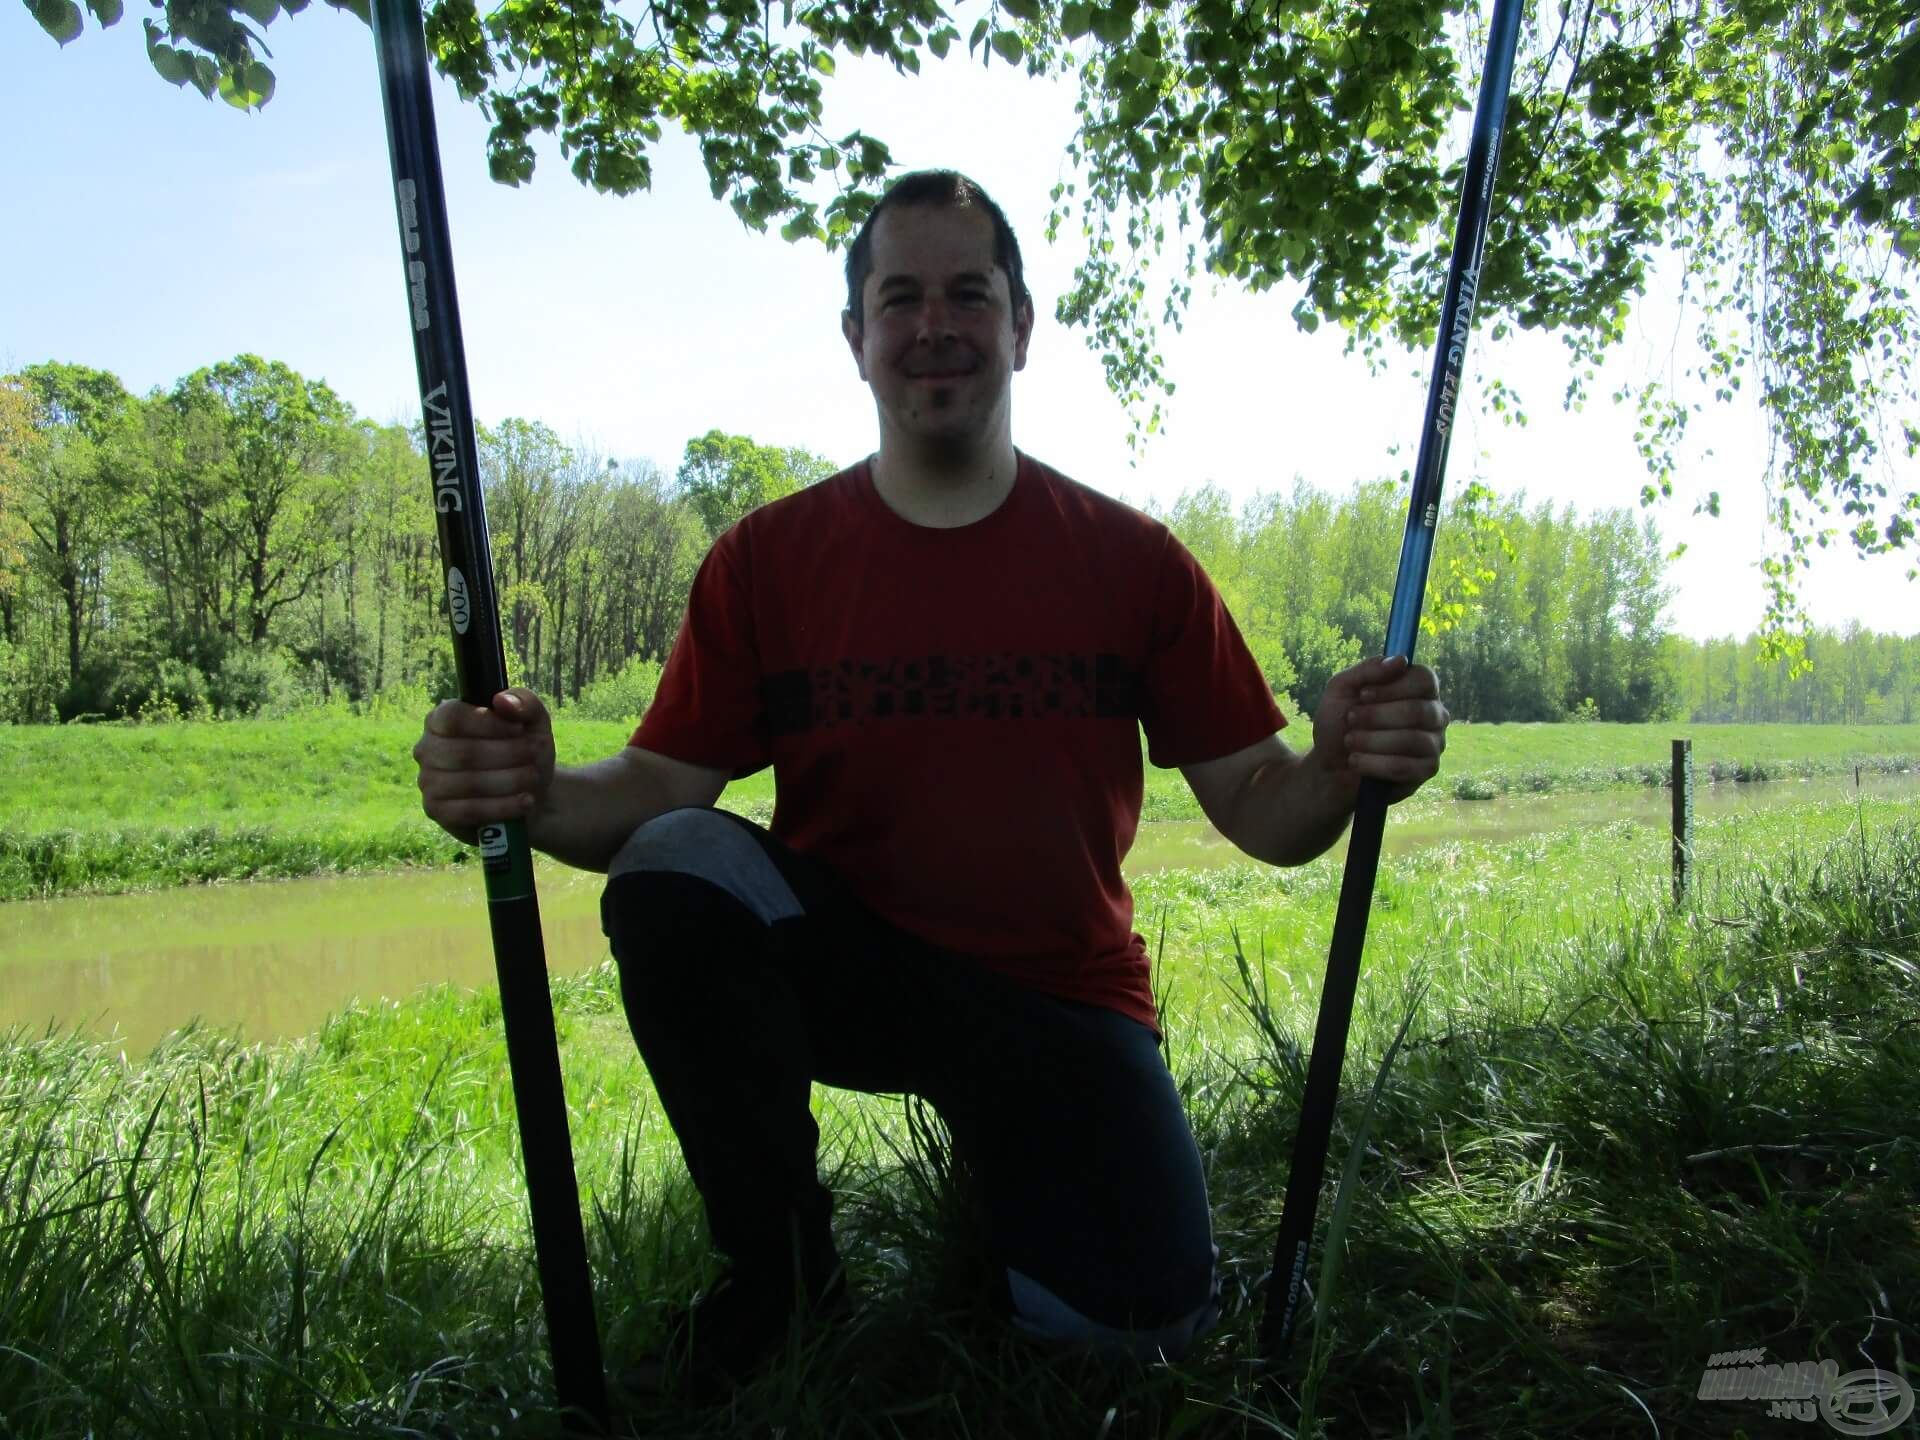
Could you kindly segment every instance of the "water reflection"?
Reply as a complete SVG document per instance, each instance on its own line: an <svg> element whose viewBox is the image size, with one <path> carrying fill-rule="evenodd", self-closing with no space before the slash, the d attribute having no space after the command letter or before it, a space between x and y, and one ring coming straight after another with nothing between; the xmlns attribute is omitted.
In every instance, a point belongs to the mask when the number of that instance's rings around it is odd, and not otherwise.
<svg viewBox="0 0 1920 1440"><path fill-rule="evenodd" d="M68 898L0 906L0 1028L19 1023L121 1037L129 1055L144 1053L164 1034L197 1015L254 1040L308 1032L351 997L400 997L444 979L475 987L492 982L493 960L479 872L471 869L199 887L142 895ZM598 916L599 877L543 863L538 878L549 966L558 973L588 968L606 954Z"/></svg>
<svg viewBox="0 0 1920 1440"><path fill-rule="evenodd" d="M353 997L402 997L422 986L447 980L474 987L492 983L493 963L479 873L462 869L178 889L143 895L0 904L0 1029L19 1024L119 1036L129 1055L144 1054L162 1036L197 1015L256 1040L306 1033ZM1544 830L1631 820L1664 827L1671 809L1667 791L1650 790L1519 797L1472 803L1440 803L1395 814L1386 834L1389 853L1456 840L1501 841ZM540 861L539 890L550 967L559 974L588 968L606 956L597 913L601 877ZM1700 788L1696 813L1703 818L1858 795L1920 797L1920 774L1871 778L1857 791L1851 779ZM1239 852L1203 820L1144 823L1126 866L1129 875L1174 868L1209 868L1241 861Z"/></svg>

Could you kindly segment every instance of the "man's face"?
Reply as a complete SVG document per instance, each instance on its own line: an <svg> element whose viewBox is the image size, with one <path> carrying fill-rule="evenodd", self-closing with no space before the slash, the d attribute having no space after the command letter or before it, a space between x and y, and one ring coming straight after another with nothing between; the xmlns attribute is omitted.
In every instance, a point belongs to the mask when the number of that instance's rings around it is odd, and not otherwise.
<svg viewBox="0 0 1920 1440"><path fill-rule="evenodd" d="M874 391L883 429L953 449L972 449L992 440L995 429L1008 423L1011 372L1024 368L1033 321L1031 304L1014 307L1006 273L993 262L993 222L975 206L915 205L884 210L872 233L872 265L863 290L864 326L855 327L849 314L842 326L862 377Z"/></svg>

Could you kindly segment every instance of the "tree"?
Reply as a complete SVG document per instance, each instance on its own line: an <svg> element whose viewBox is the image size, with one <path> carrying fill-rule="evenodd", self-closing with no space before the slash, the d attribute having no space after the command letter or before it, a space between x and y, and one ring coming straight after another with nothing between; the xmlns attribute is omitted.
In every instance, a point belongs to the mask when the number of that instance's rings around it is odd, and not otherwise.
<svg viewBox="0 0 1920 1440"><path fill-rule="evenodd" d="M25 368L17 378L33 396L43 437L23 475L21 519L28 536L28 554L35 568L60 595L64 613L68 686L79 685L84 655L97 620L97 604L137 459L132 440L137 404L112 373L75 365L50 362Z"/></svg>
<svg viewBox="0 0 1920 1440"><path fill-rule="evenodd" d="M710 538L715 538L748 512L832 475L838 469L833 463L802 448L763 446L748 438L713 430L688 442L677 477L681 490L705 525Z"/></svg>
<svg viewBox="0 0 1920 1440"><path fill-rule="evenodd" d="M713 538L689 502L652 463L643 461L627 463L620 468L621 482L612 495L610 518L602 537L601 571L614 587L605 612L609 647L604 669L615 673L633 656L664 661L670 650L697 568Z"/></svg>
<svg viewBox="0 0 1920 1440"><path fill-rule="evenodd" d="M371 644L373 660L372 689L376 694L386 688L391 671L402 684L414 679L417 634L408 622L411 612L431 608L418 604L398 584L409 548L432 548L431 512L417 501L428 485L425 457L413 447L404 426L374 427L363 421L359 428L366 449L357 457L354 475L357 492L372 531L375 631Z"/></svg>
<svg viewBox="0 0 1920 1440"><path fill-rule="evenodd" d="M26 562L27 528L22 510L26 477L39 462L39 449L45 443L39 427L39 406L19 377L0 378L0 639L10 646L16 642L15 615L17 592Z"/></svg>
<svg viewBox="0 0 1920 1440"><path fill-rule="evenodd" d="M1619 340L1663 249L1679 256L1683 295L1697 304L1699 358L1679 391L1654 381L1615 396L1640 407L1647 501L1668 492L1690 414L1755 379L1776 443L1766 482L1781 542L1765 566L1776 619L1797 614L1797 577L1813 552L1843 535L1863 552L1906 547L1920 518L1920 491L1890 467L1920 452L1911 356L1916 329L1907 262L1920 248L1920 17L1903 0L1703 0L1655 8L1614 0L1565 0L1530 17L1504 142L1503 187L1477 301L1495 336L1515 326L1560 332L1574 359L1569 401L1580 403L1592 363ZM1200 268L1261 288L1296 283L1302 327L1333 321L1376 359L1390 342L1424 349L1433 334L1459 168L1455 122L1485 51L1479 9L1400 0L1311 0L1289 5L1239 5L1220 0L999 0L967 28L970 52L1079 80L1081 124L1048 233L1078 217L1088 251L1056 313L1084 328L1142 434L1157 428L1166 378L1155 345L1156 315L1178 322ZM467 0L441 0L426 17L434 61L489 117L492 174L513 185L532 177L534 132L554 133L580 180L623 195L651 184L647 151L670 120L700 139L711 186L749 225L841 245L868 209L891 158L885 144L857 130L837 141L820 133L821 85L837 54L877 54L906 72L948 51L967 23L941 0L805 1L773 17L758 0L729 0L622 16L602 0L479 11ZM164 23L146 20L148 54L162 77L248 108L273 93L259 31L280 10L275 0L171 0ZM42 25L64 44L84 28L75 0L27 0ZM1149 273L1166 248L1180 257L1156 294ZM118 21L120 0L87 0L102 26ZM1496 382L1491 403L1512 413L1514 394ZM365 19L365 0L336 0Z"/></svg>
<svg viewBox="0 0 1920 1440"><path fill-rule="evenodd" d="M331 532L331 498L317 480L338 469L347 451L346 430L352 410L321 381L308 381L283 363L247 354L192 373L177 388L183 406L214 402L223 408L227 464L233 487L226 539L239 550L245 604L244 643L264 644L274 613L304 596L326 567L325 543Z"/></svg>
<svg viewBox="0 0 1920 1440"><path fill-rule="evenodd" d="M179 383L168 394L155 396L145 408L150 483L129 537L160 597L167 653L207 671L214 669L235 640L238 567L233 560L233 484L227 410L221 397L210 387Z"/></svg>
<svg viewBox="0 0 1920 1440"><path fill-rule="evenodd" d="M1670 492L1678 445L1700 394L1726 399L1753 375L1778 445L1769 481L1783 545L1766 568L1776 617L1795 612L1798 568L1839 532L1825 518L1837 508L1852 544L1865 551L1902 548L1913 538L1920 493L1890 471L1888 450L1916 451L1907 260L1920 248L1920 29L1910 6L1879 0L1825 6L1764 0L1702 0L1677 8L1572 0L1529 24L1504 142L1502 191L1476 301L1496 336L1515 326L1559 331L1573 354L1575 403L1596 360L1620 338L1660 251L1671 248L1696 308L1700 354L1685 392L1650 383L1634 392L1649 477L1642 500ZM1056 191L1055 231L1078 208L1089 253L1059 311L1090 326L1116 390L1138 407L1163 383L1147 274L1172 235L1189 242L1166 287L1165 313L1177 322L1199 265L1260 290L1289 279L1304 289L1294 316L1308 330L1331 319L1376 358L1387 341L1424 348L1436 322L1458 171L1453 131L1484 46L1477 14L1403 0L1274 7L1196 0L1138 9L1121 5L1064 4L1058 31L1096 40L1079 55L1053 51L1049 63L1077 67L1082 81L1081 179ZM1510 407L1513 393L1495 384L1494 405Z"/></svg>
<svg viewBox="0 0 1920 1440"><path fill-rule="evenodd" d="M495 427L479 427L477 445L489 525L492 533L499 600L513 652L524 662L536 659L529 646L536 626L548 611L550 571L565 519L566 498L562 475L572 464L572 453L544 423L510 417Z"/></svg>

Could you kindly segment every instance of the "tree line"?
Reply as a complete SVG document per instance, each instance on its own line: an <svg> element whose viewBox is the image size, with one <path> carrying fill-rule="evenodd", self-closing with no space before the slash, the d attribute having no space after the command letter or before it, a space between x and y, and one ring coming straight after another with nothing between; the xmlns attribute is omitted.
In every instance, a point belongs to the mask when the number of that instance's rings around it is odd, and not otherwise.
<svg viewBox="0 0 1920 1440"><path fill-rule="evenodd" d="M244 354L137 397L109 372L51 361L0 379L0 718L10 722L282 712L313 702L412 709L455 690L421 432L366 420L326 386L279 363ZM1797 679L1753 637L1699 644L1670 633L1666 553L1654 524L1623 507L1582 515L1469 487L1451 503L1436 546L1420 656L1442 671L1454 713L1470 720L1914 720L1920 638L1816 630L1806 641L1814 669ZM617 719L640 713L675 636L694 574L712 539L750 510L834 473L829 459L714 431L691 441L672 476L650 461L616 459L533 420L510 417L477 433L509 673L561 703ZM1304 483L1253 499L1236 515L1218 486L1182 496L1169 511L1142 505L1179 535L1218 585L1276 695L1308 714L1331 675L1381 644L1404 522L1404 483L1380 479L1337 497Z"/></svg>
<svg viewBox="0 0 1920 1440"><path fill-rule="evenodd" d="M455 690L420 429L371 422L329 389L280 363L242 354L139 398L106 371L49 361L0 380L0 718L15 722L202 712L246 714L326 701L414 703ZM670 648L694 573L712 538L745 511L832 472L826 460L715 431L691 442L675 477L648 461L619 461L523 418L478 428L480 464L511 674L566 702Z"/></svg>
<svg viewBox="0 0 1920 1440"><path fill-rule="evenodd" d="M1651 519L1623 506L1582 514L1470 485L1448 502L1436 538L1417 655L1440 672L1448 705L1457 718L1478 722L1645 721L1846 723L1913 722L1920 717L1920 635L1879 635L1852 621L1840 630L1814 626L1800 635L1804 673L1757 629L1746 637L1698 641L1671 632L1668 618L1670 553ZM1405 478L1364 482L1339 498L1297 479L1289 491L1257 495L1236 514L1218 486L1184 496L1169 510L1142 505L1181 536L1219 587L1274 692L1309 715L1330 676L1383 644L1405 521Z"/></svg>
<svg viewBox="0 0 1920 1440"><path fill-rule="evenodd" d="M1677 637L1670 643L1670 666L1679 688L1681 711L1697 722L1874 723L1913 723L1920 720L1920 635L1876 634L1854 621L1839 629L1817 628L1804 640L1812 669L1792 678L1787 667L1766 658L1759 634L1695 642Z"/></svg>

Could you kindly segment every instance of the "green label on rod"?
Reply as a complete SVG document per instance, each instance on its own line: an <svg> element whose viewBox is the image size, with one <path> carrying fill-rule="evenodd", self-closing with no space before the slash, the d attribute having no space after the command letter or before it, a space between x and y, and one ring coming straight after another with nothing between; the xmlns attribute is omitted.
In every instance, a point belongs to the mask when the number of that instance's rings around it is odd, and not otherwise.
<svg viewBox="0 0 1920 1440"><path fill-rule="evenodd" d="M523 822L510 821L480 826L479 846L489 902L523 899L533 893L533 879L530 847L525 838Z"/></svg>

